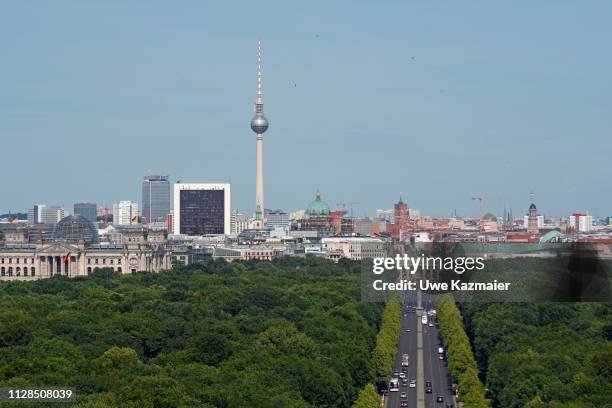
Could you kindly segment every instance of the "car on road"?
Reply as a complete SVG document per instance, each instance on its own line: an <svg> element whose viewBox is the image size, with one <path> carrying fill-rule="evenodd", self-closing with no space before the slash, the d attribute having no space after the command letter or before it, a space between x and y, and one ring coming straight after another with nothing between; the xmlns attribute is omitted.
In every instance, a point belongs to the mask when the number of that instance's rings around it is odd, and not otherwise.
<svg viewBox="0 0 612 408"><path fill-rule="evenodd" d="M411 332L411 329L407 329L404 331L408 332Z"/></svg>
<svg viewBox="0 0 612 408"><path fill-rule="evenodd" d="M416 387L416 383L412 382L409 384L410 389L411 388L415 388Z"/></svg>
<svg viewBox="0 0 612 408"><path fill-rule="evenodd" d="M425 392L428 394L431 394L432 393L432 389L430 388L426 388Z"/></svg>
<svg viewBox="0 0 612 408"><path fill-rule="evenodd" d="M444 354L440 354L438 357L439 360L445 360L445 358Z"/></svg>
<svg viewBox="0 0 612 408"><path fill-rule="evenodd" d="M436 401L437 403L441 403L445 401L444 400L443 396L437 396Z"/></svg>
<svg viewBox="0 0 612 408"><path fill-rule="evenodd" d="M407 400L403 400L402 402L401 400L400 406L403 407L408 407L408 402Z"/></svg>
<svg viewBox="0 0 612 408"><path fill-rule="evenodd" d="M408 398L407 397L407 393L405 392L401 392L400 397L402 399Z"/></svg>
<svg viewBox="0 0 612 408"><path fill-rule="evenodd" d="M453 408L453 407L452 403L446 403L446 408Z"/></svg>
<svg viewBox="0 0 612 408"><path fill-rule="evenodd" d="M428 325L430 327L434 327L434 324L431 322L429 322Z"/></svg>
<svg viewBox="0 0 612 408"><path fill-rule="evenodd" d="M425 383L425 387L430 388L432 387L432 385L431 381L426 381Z"/></svg>
<svg viewBox="0 0 612 408"><path fill-rule="evenodd" d="M395 392L399 391L399 382L398 378L392 378L389 383L389 391L391 392Z"/></svg>
<svg viewBox="0 0 612 408"><path fill-rule="evenodd" d="M399 372L395 371L392 373L392 377L399 377Z"/></svg>
<svg viewBox="0 0 612 408"><path fill-rule="evenodd" d="M405 366L401 368L401 372L405 372L404 373L408 371L408 367L405 367Z"/></svg>
<svg viewBox="0 0 612 408"><path fill-rule="evenodd" d="M402 371L402 372L399 373L399 377L402 378L406 378L406 373Z"/></svg>

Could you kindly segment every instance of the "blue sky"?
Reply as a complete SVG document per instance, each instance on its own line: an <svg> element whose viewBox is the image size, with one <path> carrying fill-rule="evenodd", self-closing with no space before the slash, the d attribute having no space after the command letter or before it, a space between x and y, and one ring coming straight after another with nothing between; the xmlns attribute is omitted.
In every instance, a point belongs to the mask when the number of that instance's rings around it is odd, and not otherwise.
<svg viewBox="0 0 612 408"><path fill-rule="evenodd" d="M249 129L256 89L256 40L264 41L264 101L270 127L264 138L266 206L291 210L305 207L318 187L331 206L342 200L359 202L354 211L358 216L391 206L401 192L410 206L435 215L477 215L473 194L491 197L486 209L499 213L505 199L516 214L526 211L531 190L542 213L555 214L587 211L600 216L612 215L612 103L611 2L602 1L520 1L506 2L468 1L360 1L260 2L49 1L4 3L0 15L0 138L1 144L0 211L26 209L36 202L70 206L78 200L109 204L124 199L140 201L140 181L146 173L170 174L173 179L194 182L232 182L234 207L250 213L254 204L255 135Z"/></svg>

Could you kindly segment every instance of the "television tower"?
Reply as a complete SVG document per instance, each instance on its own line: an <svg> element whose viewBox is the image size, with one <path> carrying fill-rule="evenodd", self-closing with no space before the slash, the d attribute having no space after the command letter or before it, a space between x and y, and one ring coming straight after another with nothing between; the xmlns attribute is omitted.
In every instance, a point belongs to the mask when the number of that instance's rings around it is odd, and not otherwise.
<svg viewBox="0 0 612 408"><path fill-rule="evenodd" d="M256 134L256 149L257 153L256 160L256 197L255 218L260 229L263 228L264 218L264 200L263 177L263 133L267 130L269 125L268 121L264 115L263 108L262 85L262 74L261 51L261 41L258 41L257 55L258 61L258 66L257 77L258 85L257 96L255 104L255 115L251 121L251 128Z"/></svg>

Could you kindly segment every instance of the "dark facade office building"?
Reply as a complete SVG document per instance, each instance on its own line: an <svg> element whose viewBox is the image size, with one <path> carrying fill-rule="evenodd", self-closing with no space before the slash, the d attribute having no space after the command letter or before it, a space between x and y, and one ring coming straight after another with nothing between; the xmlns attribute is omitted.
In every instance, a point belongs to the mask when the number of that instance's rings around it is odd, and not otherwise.
<svg viewBox="0 0 612 408"><path fill-rule="evenodd" d="M147 222L164 221L170 212L171 192L171 188L168 176L152 175L144 177L142 185L142 216Z"/></svg>
<svg viewBox="0 0 612 408"><path fill-rule="evenodd" d="M73 211L74 215L80 215L90 222L95 224L97 221L97 205L94 203L75 203L73 207Z"/></svg>
<svg viewBox="0 0 612 408"><path fill-rule="evenodd" d="M174 227L174 233L194 236L203 235L216 235L229 234L231 230L230 214L231 208L230 189L229 184L175 184Z"/></svg>

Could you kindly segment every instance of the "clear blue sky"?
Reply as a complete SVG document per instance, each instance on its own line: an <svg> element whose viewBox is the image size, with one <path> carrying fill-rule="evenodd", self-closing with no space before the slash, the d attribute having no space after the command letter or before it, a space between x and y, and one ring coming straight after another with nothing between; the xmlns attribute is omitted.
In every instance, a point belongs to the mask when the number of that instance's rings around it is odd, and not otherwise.
<svg viewBox="0 0 612 408"><path fill-rule="evenodd" d="M587 210L598 216L612 215L612 24L611 1L389 1L228 2L89 1L4 2L0 16L0 139L1 143L0 210L25 210L36 202L71 206L76 200L109 204L122 199L140 200L140 182L145 173L161 173L186 182L232 182L234 207L250 213L254 205L255 136L249 129L256 89L256 40L264 41L264 100L270 127L264 138L266 206L290 210L305 207L318 187L331 206L344 199L361 203L354 208L357 216L392 206L400 191L410 206L435 215L447 215L455 208L460 215L476 215L478 205L469 198L474 195L508 198L516 215L527 210L530 190L535 192L538 208L547 215ZM488 209L498 213L502 202L491 202Z"/></svg>

